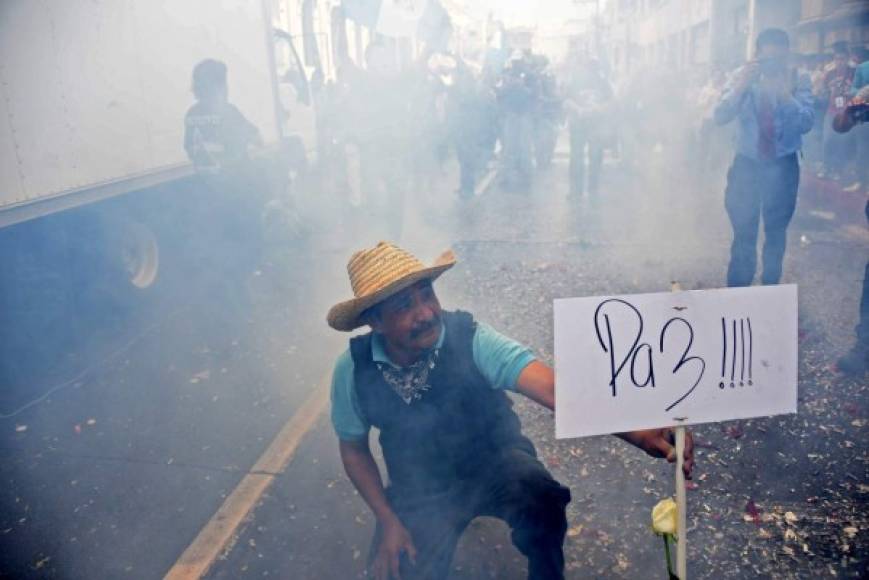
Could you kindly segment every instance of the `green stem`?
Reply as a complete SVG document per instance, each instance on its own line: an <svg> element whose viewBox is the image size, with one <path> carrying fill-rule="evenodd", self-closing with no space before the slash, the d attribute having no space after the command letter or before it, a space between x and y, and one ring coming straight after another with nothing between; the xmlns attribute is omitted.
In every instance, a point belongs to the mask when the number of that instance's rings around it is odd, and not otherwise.
<svg viewBox="0 0 869 580"><path fill-rule="evenodd" d="M673 573L672 568L671 556L670 552L670 548L669 544L670 534L663 534L663 538L665 546L665 552L667 568L668 576L668 580L678 579L678 577Z"/></svg>

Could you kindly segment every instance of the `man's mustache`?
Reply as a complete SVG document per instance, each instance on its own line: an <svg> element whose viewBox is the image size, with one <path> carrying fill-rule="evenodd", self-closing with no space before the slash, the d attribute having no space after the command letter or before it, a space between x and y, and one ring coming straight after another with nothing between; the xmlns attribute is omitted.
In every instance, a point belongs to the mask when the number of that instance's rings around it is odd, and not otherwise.
<svg viewBox="0 0 869 580"><path fill-rule="evenodd" d="M435 316L431 321L427 322L416 328L412 329L410 334L411 338L417 338L422 335L426 333L440 324L440 318Z"/></svg>

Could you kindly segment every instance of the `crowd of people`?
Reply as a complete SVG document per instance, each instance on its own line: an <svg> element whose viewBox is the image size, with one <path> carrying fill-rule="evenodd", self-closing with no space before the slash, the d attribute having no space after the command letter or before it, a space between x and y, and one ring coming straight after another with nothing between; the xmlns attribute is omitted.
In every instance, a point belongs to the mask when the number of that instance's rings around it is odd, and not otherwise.
<svg viewBox="0 0 869 580"><path fill-rule="evenodd" d="M730 71L715 67L706 72L645 68L629 75L614 75L601 60L572 53L558 69L545 56L503 45L485 50L480 63L467 62L450 51L431 51L415 61L400 58L395 46L381 39L369 44L361 67L348 59L331 82L316 74L310 83L317 123L319 181L312 185L323 195L346 196L346 207L363 207L386 224L390 238L401 240L406 193L433 194L444 178L457 180L456 196L464 201L492 182L509 192L529 192L537 175L549 172L562 133L569 148L567 176L569 196L598 202L605 152L623 174L643 174L657 155L666 154L666 165L715 189L715 175L727 175L723 201L734 233L726 279L729 286L751 285L758 267L757 247L761 223L764 231L759 279L768 285L780 281L788 227L795 210L800 180L808 173L837 183L842 192L869 192L869 128L851 113L865 114L869 97L869 50L836 42L828 56L808 56L791 53L787 32L772 28L758 35L754 59ZM259 133L227 99L226 70L222 63L208 60L194 69L193 88L197 101L186 118L185 148L207 182L232 192L226 237L245 249L259 235L258 210L238 199L238 181L249 183L270 175L277 188L286 188L287 180L274 177L287 171L250 169L248 149L260 142ZM445 169L453 155L458 165L457 177ZM251 263L251 251L236 252L241 263ZM865 368L865 352L855 358ZM300 156L286 154L280 163Z"/></svg>
<svg viewBox="0 0 869 580"><path fill-rule="evenodd" d="M411 65L400 66L393 46L376 40L366 48L364 67L347 61L333 82L328 83L314 96L320 122L321 163L333 180L333 191L351 191L348 156L358 156L360 201L372 205L399 205L401 194L410 182L423 191L431 185L433 173L440 173L449 156L454 154L459 166L457 193L464 198L470 197L495 158L496 148L504 166L501 176L505 185L528 188L534 164L549 164L555 145L558 105L545 100L555 92L543 57L520 51L502 58L493 53L483 68L448 52L432 52Z"/></svg>
<svg viewBox="0 0 869 580"><path fill-rule="evenodd" d="M786 31L770 28L758 35L754 58L729 72L717 67L706 72L643 68L631 75L614 75L601 60L572 53L558 69L544 56L504 45L486 50L480 63L467 62L449 51L431 51L415 61L400 58L395 45L377 39L368 46L362 67L347 59L335 80L311 79L313 104L316 113L319 181L308 184L326 196L346 196L346 208L364 206L370 216L380 216L392 240L401 240L407 193L435 194L444 179L456 179L458 200L466 200L492 182L509 192L530 192L537 174L550 172L560 138L570 148L566 177L569 197L599 201L605 153L619 172L641 178L663 153L663 164L708 189L717 189L716 175L726 176L723 202L734 233L726 284L736 286L752 285L758 268L762 284L779 283L789 224L794 214L800 181L808 173L837 183L842 192L869 192L869 128L851 113L865 114L869 79L869 50L836 42L828 58L792 54ZM186 115L185 147L206 182L232 193L226 239L238 239L241 249L259 235L258 212L238 191L264 189L264 182L252 188L238 185L270 179L283 189L287 181L273 176L287 171L264 170L249 163L248 150L261 142L257 129L228 101L225 65L208 59L194 69L193 87L197 102ZM236 252L241 263L251 263L251 252ZM757 246L761 226L764 234L759 268ZM445 170L454 155L458 173ZM280 163L298 155L282 155Z"/></svg>
<svg viewBox="0 0 869 580"><path fill-rule="evenodd" d="M362 67L348 62L335 81L325 84L317 96L322 161L330 167L329 174L341 178L339 190L347 191L347 148L358 150L362 199L374 203L401 189L399 174L426 187L453 154L459 165L457 192L463 198L471 197L488 169L496 171L498 185L510 191L528 191L536 174L549 170L562 132L571 152L568 173L571 195L597 196L605 151L619 162L621 170L641 168L648 156L667 148L678 151L699 176L723 168L734 135L716 124L713 112L723 91L738 71L718 65L688 72L644 67L629 74L614 74L605 62L584 54L572 54L556 67L547 57L527 49L489 48L481 62L467 62L451 52L435 52L400 67L393 47L378 41L369 46ZM862 131L840 135L832 127L834 117L867 81L856 69L867 60L866 48L849 49L844 43L836 43L830 56L795 56L796 74L810 78L815 123L801 146L807 165L818 177L836 180L847 192L869 188L864 165L857 162L867 151Z"/></svg>
<svg viewBox="0 0 869 580"><path fill-rule="evenodd" d="M472 197L484 176L493 170L502 189L528 192L537 173L549 171L562 133L570 151L568 178L570 195L597 198L605 152L618 161L620 171L644 167L649 156L667 149L675 152L700 176L723 169L734 131L716 124L715 111L723 92L733 83L741 68L727 70L718 65L689 70L637 66L632 73L614 73L603 60L573 52L555 67L545 55L506 46L488 49L473 63L450 51L431 51L414 60L400 57L394 44L377 39L367 47L363 64L346 59L328 83L318 71L310 83L316 117L318 165L327 182L322 190L338 194L356 190L352 205L363 203L400 212L407 187L426 192L442 175L451 156L458 162L457 193L462 198ZM838 181L846 191L860 191L869 187L867 172L867 140L865 131L836 132L833 120L868 82L869 50L837 42L829 55L791 56L793 80L809 79L814 121L801 146L805 169L809 168L819 177ZM209 156L188 130L187 151L200 162Z"/></svg>

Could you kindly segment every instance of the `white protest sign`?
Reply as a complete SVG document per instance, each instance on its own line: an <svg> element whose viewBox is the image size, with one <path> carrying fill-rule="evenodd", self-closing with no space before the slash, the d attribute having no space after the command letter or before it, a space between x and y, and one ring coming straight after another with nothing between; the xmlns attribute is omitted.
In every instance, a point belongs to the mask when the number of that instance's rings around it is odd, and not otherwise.
<svg viewBox="0 0 869 580"><path fill-rule="evenodd" d="M556 438L568 438L797 412L797 286L783 285L624 296L561 299L555 300Z"/></svg>

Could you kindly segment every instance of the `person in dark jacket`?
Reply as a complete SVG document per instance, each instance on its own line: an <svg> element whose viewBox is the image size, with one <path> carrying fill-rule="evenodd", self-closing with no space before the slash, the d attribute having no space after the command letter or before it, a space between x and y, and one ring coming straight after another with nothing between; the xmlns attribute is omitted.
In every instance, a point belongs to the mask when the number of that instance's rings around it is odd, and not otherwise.
<svg viewBox="0 0 869 580"><path fill-rule="evenodd" d="M534 170L534 113L537 108L541 93L540 78L534 69L532 55L527 51L515 51L506 64L495 86L495 94L502 125L501 142L501 166L499 172L499 180L505 190L527 193L530 189Z"/></svg>
<svg viewBox="0 0 869 580"><path fill-rule="evenodd" d="M203 245L198 250L197 263L208 265L208 271L229 273L214 283L227 291L227 303L235 307L246 309L250 304L245 280L255 269L261 255L262 245L262 228L261 215L266 198L271 194L272 176L279 175L277 167L265 166L252 159L250 153L263 144L259 131L228 98L227 67L222 61L207 59L196 64L192 73L192 91L196 100L184 116L184 148L196 171L205 197L196 204L196 210L203 216L200 222L206 236L197 236Z"/></svg>
<svg viewBox="0 0 869 580"><path fill-rule="evenodd" d="M199 173L217 173L223 170L232 169L249 160L249 148L262 143L258 129L232 104L228 101L227 66L222 62L211 59L206 59L197 64L193 71L192 90L197 102L189 109L185 116L184 148Z"/></svg>
<svg viewBox="0 0 869 580"><path fill-rule="evenodd" d="M431 283L457 262L452 252L446 252L429 268L411 254L390 243L382 242L375 247L354 253L347 266L355 298L336 304L326 318L333 329L348 332L367 325L372 332L355 336L335 365L332 383L332 419L345 471L378 520L370 557L373 575L378 579L446 579L458 539L473 517L484 515L500 518L510 524L514 545L528 557L529 579L556 580L564 576L563 542L567 528L566 511L571 492L554 479L537 457L533 444L521 433L521 424L505 391L515 391L553 411L555 404L553 371L527 349L464 312L442 310ZM654 456L676 460L670 428L623 433L618 436ZM390 484L386 488L369 446L369 430L377 427ZM694 455L690 441L685 448L685 473L690 476Z"/></svg>
<svg viewBox="0 0 869 580"><path fill-rule="evenodd" d="M599 62L595 60L589 60L576 70L572 70L564 88L566 109L569 122L570 146L569 176L570 196L581 196L586 190L591 198L596 198L598 193L608 124L608 111L614 96L611 86L603 75ZM588 149L588 167L586 172L586 145ZM588 187L584 184L588 175Z"/></svg>
<svg viewBox="0 0 869 580"><path fill-rule="evenodd" d="M487 163L492 156L496 137L497 114L493 97L474 76L471 70L460 59L450 56L452 64L441 72L446 88L446 121L450 140L455 150L460 170L460 182L458 192L461 198L471 198L474 194L477 183Z"/></svg>

